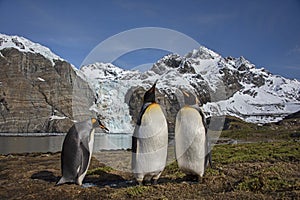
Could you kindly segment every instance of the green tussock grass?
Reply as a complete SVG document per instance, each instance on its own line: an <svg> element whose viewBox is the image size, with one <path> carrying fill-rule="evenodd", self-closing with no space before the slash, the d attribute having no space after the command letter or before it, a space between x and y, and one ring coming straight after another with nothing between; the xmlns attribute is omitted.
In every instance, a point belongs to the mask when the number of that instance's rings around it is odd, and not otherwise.
<svg viewBox="0 0 300 200"><path fill-rule="evenodd" d="M235 184L233 190L238 191L243 191L260 193L278 192L300 190L300 178L292 175L297 171L295 164L300 162L300 152L299 154L300 143L293 141L282 141L284 142L260 143L256 143L232 145L218 145L213 148L212 153L213 162L217 167L213 169L208 168L206 172L206 177L210 177L222 175L224 173L228 173L231 167L228 168L225 166L236 166L244 163L248 166L250 162L254 164L259 162L267 164L260 164L256 170L239 175L240 179ZM227 169L224 172L223 167ZM294 166L294 169L289 167ZM245 170L249 170L246 167Z"/></svg>
<svg viewBox="0 0 300 200"><path fill-rule="evenodd" d="M181 178L185 176L185 175L178 167L178 165L176 161L175 161L171 163L166 166L164 170L163 174L165 177L173 179L177 178Z"/></svg>
<svg viewBox="0 0 300 200"><path fill-rule="evenodd" d="M239 144L237 145L218 145L213 147L212 154L213 160L218 163L224 164L235 163L249 162L264 161L272 161L276 160L289 161L300 161L300 155L299 151L300 143L291 141L287 142L262 143Z"/></svg>
<svg viewBox="0 0 300 200"><path fill-rule="evenodd" d="M129 197L136 197L142 195L147 192L149 192L150 188L151 190L150 186L136 186L132 187L128 188L127 187L126 192Z"/></svg>
<svg viewBox="0 0 300 200"><path fill-rule="evenodd" d="M176 160L166 166L162 174L158 185L129 185L125 187L114 189L114 193L108 195L109 198L116 199L122 197L130 199L164 199L168 198L175 193L179 200L183 198L181 190L189 193L191 198L199 197L198 194L205 194L206 190L214 193L233 194L237 195L242 194L250 198L254 195L263 195L260 197L267 197L271 199L275 196L278 198L289 196L294 197L298 195L300 190L299 166L300 160L300 156L299 152L300 142L292 141L265 142L255 143L239 144L233 145L229 144L215 145L212 150L212 168L208 167L202 179L198 182L194 182L195 180L187 175L179 169ZM106 166L98 168L89 171L90 174L100 174L112 172L118 174L118 171ZM195 191L202 191L194 195L190 195Z"/></svg>
<svg viewBox="0 0 300 200"><path fill-rule="evenodd" d="M227 130L223 130L221 137L242 140L260 141L271 140L289 140L299 138L300 134L300 128L298 122L294 122L294 119L286 120L284 124L280 125L273 123L261 126L257 124L245 122L237 118L233 117L227 117L226 119L230 121Z"/></svg>
<svg viewBox="0 0 300 200"><path fill-rule="evenodd" d="M264 174L263 170L257 173L250 176L245 176L236 187L236 190L243 191L260 192L267 193L265 192L286 191L290 191L296 189L300 190L300 181L296 179L287 179L278 173L270 173L267 175Z"/></svg>
<svg viewBox="0 0 300 200"><path fill-rule="evenodd" d="M112 167L106 166L102 166L104 167L93 168L95 169L88 170L87 175L101 175L103 172L108 173L112 172L114 169Z"/></svg>

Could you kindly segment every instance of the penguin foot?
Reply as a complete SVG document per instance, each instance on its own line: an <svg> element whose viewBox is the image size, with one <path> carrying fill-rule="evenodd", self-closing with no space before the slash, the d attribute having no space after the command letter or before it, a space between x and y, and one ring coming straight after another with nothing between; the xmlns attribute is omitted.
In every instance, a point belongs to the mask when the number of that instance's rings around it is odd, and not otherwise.
<svg viewBox="0 0 300 200"><path fill-rule="evenodd" d="M144 182L138 182L138 185L141 186L145 185Z"/></svg>
<svg viewBox="0 0 300 200"><path fill-rule="evenodd" d="M186 180L188 181L195 182L199 182L199 178L200 176L192 174L187 174L185 177Z"/></svg>
<svg viewBox="0 0 300 200"><path fill-rule="evenodd" d="M157 185L158 181L158 179L153 179L152 181L152 185Z"/></svg>
<svg viewBox="0 0 300 200"><path fill-rule="evenodd" d="M141 186L145 185L143 184L143 180L136 180L136 184L140 186Z"/></svg>
<svg viewBox="0 0 300 200"><path fill-rule="evenodd" d="M162 171L160 172L156 175L155 174L152 178L152 184L155 185L158 183L158 179L160 178Z"/></svg>
<svg viewBox="0 0 300 200"><path fill-rule="evenodd" d="M204 180L202 176L198 176L197 178L197 182L200 183L204 183Z"/></svg>

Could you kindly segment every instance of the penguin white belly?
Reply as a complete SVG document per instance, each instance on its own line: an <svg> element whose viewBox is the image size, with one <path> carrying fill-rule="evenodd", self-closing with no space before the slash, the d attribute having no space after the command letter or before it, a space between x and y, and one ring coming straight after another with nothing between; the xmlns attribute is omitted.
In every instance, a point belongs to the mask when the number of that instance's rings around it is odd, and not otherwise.
<svg viewBox="0 0 300 200"><path fill-rule="evenodd" d="M167 123L163 112L158 104L154 103L148 106L141 118L141 124L136 126L133 136L133 141L132 164L132 170L134 175L138 181L142 181L145 177L150 176L150 178L158 179L166 164L167 154L168 138L168 134Z"/></svg>
<svg viewBox="0 0 300 200"><path fill-rule="evenodd" d="M92 155L94 143L94 134L95 130L94 128L90 134L89 142L88 143L88 148L90 149L88 149L90 153L89 156L89 158L86 170L78 177L78 181L79 185L81 185L86 174L88 170L88 167L90 163Z"/></svg>
<svg viewBox="0 0 300 200"><path fill-rule="evenodd" d="M206 145L206 136L205 129L202 118L199 112L195 109L191 107L186 106L181 109L178 113L176 117L175 132L175 149L176 157L178 164L179 168L188 173L197 175L202 177L204 173L205 167Z"/></svg>

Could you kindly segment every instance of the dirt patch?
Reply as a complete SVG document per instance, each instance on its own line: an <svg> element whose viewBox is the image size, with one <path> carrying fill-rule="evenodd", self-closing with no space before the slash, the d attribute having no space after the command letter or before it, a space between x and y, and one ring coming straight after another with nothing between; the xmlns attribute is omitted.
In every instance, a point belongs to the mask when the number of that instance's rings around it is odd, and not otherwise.
<svg viewBox="0 0 300 200"><path fill-rule="evenodd" d="M137 186L130 172L115 169L109 166L106 166L93 156L89 170L82 187L73 184L58 186L54 186L60 176L60 153L47 153L4 155L0 155L0 199L103 199L219 199L300 199L300 159L297 153L299 149L299 142L280 142L278 143L243 144L233 145L224 145L216 146L213 150L213 168L208 168L204 177L198 183L191 177L185 176L178 168L176 162L169 164L164 171L157 185ZM114 160L121 155L115 151L104 153L107 159ZM270 153L265 153L256 158L257 151L260 147L265 152L268 148ZM130 154L123 152L125 156ZM123 158L128 161L128 157Z"/></svg>

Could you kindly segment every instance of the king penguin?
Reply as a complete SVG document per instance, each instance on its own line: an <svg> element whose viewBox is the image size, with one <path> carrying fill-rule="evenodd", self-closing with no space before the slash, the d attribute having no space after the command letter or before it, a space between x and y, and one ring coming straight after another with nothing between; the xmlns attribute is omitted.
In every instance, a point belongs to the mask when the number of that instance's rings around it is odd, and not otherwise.
<svg viewBox="0 0 300 200"><path fill-rule="evenodd" d="M61 165L62 175L61 179L57 183L57 185L68 183L75 183L82 186L82 182L87 172L90 162L92 154L94 141L94 136L95 128L99 127L107 132L108 130L101 122L98 117L94 118L81 122L75 123L69 130L64 140L62 149L61 158Z"/></svg>
<svg viewBox="0 0 300 200"><path fill-rule="evenodd" d="M175 153L177 162L180 169L188 175L196 175L199 181L204 174L204 173L209 161L211 167L211 155L207 133L207 128L206 121L204 115L198 106L183 106L179 111L176 117L175 130Z"/></svg>
<svg viewBox="0 0 300 200"><path fill-rule="evenodd" d="M152 87L144 94L143 104L135 127L132 139L132 171L135 178L140 185L147 181L152 181L155 185L165 167L166 163L167 156L168 138L168 133L167 122L164 114L159 104L156 103L155 98L155 90L157 79Z"/></svg>

